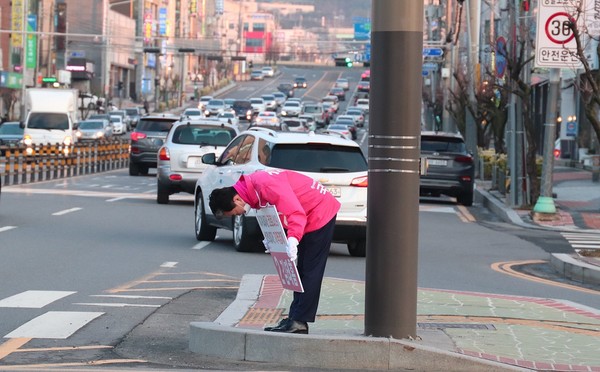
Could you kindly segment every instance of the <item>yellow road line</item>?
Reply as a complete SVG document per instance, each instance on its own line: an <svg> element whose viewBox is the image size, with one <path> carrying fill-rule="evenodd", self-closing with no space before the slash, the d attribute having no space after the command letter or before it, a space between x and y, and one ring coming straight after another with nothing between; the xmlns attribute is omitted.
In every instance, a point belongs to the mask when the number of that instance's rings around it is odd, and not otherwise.
<svg viewBox="0 0 600 372"><path fill-rule="evenodd" d="M124 284L115 288L107 290L106 292L110 293L114 293L123 292L129 290L129 288L136 286L157 276L164 272L165 271L161 269L140 278Z"/></svg>
<svg viewBox="0 0 600 372"><path fill-rule="evenodd" d="M465 206L459 205L457 207L459 211L459 216L463 216L460 218L463 219L462 217L464 217L463 223L464 222L475 222L476 220L474 217L468 210Z"/></svg>
<svg viewBox="0 0 600 372"><path fill-rule="evenodd" d="M31 338L13 338L0 345L0 360L1 360L12 353L31 340Z"/></svg>
<svg viewBox="0 0 600 372"><path fill-rule="evenodd" d="M42 352L51 351L80 350L84 350L107 349L112 349L114 346L102 345L94 345L92 346L74 346L60 347L38 348L24 348L13 351L16 353L23 352Z"/></svg>
<svg viewBox="0 0 600 372"><path fill-rule="evenodd" d="M499 262L491 265L492 270L506 274L515 277L539 283L587 293L591 294L600 295L600 291L580 287L564 283L557 282L550 280L537 277L515 271L512 267L521 265L546 263L548 261L536 260L529 260L525 261Z"/></svg>
<svg viewBox="0 0 600 372"><path fill-rule="evenodd" d="M5 365L1 366L2 371L13 370L26 370L46 368L68 367L77 366L97 366L109 364L134 363L147 363L147 360L135 359L109 359L103 360L81 362L54 363L44 364L13 365Z"/></svg>

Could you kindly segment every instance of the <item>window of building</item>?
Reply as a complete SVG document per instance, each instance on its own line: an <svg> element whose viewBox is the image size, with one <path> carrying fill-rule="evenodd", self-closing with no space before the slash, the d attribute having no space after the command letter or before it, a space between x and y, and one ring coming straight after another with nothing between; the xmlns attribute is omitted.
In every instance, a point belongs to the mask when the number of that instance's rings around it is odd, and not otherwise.
<svg viewBox="0 0 600 372"><path fill-rule="evenodd" d="M263 39L261 38L259 39L246 39L246 46L249 47L262 47L263 45Z"/></svg>
<svg viewBox="0 0 600 372"><path fill-rule="evenodd" d="M254 23L253 26L253 31L265 31L265 23Z"/></svg>
<svg viewBox="0 0 600 372"><path fill-rule="evenodd" d="M243 25L243 30L247 32L248 30L249 32L249 25L246 21Z"/></svg>

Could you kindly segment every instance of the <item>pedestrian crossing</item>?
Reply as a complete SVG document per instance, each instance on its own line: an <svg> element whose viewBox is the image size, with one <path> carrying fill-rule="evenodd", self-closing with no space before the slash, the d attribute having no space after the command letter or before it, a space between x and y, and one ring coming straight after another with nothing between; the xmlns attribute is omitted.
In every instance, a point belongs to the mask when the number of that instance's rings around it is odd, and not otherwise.
<svg viewBox="0 0 600 372"><path fill-rule="evenodd" d="M578 252L584 250L600 250L600 234L589 233L579 232L562 232L561 234L569 243L574 250Z"/></svg>

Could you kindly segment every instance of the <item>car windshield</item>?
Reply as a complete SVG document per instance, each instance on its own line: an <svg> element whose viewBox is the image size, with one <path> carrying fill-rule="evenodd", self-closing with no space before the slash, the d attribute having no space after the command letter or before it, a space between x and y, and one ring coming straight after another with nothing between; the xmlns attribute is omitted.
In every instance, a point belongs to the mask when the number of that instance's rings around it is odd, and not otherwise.
<svg viewBox="0 0 600 372"><path fill-rule="evenodd" d="M24 133L24 129L20 127L19 123L6 123L1 125L0 126L0 134L11 135L21 135Z"/></svg>
<svg viewBox="0 0 600 372"><path fill-rule="evenodd" d="M440 137L422 136L421 141L421 151L440 152L466 153L466 148L465 144L462 139L458 138L444 137Z"/></svg>
<svg viewBox="0 0 600 372"><path fill-rule="evenodd" d="M200 111L198 110L186 110L184 113L184 115L189 116L200 116L202 115Z"/></svg>
<svg viewBox="0 0 600 372"><path fill-rule="evenodd" d="M67 114L55 113L36 113L32 112L28 118L27 127L30 129L36 129L59 130L65 130L69 129L69 120Z"/></svg>
<svg viewBox="0 0 600 372"><path fill-rule="evenodd" d="M293 101L288 101L290 102L286 102L284 106L287 107L298 107L301 105L297 102Z"/></svg>
<svg viewBox="0 0 600 372"><path fill-rule="evenodd" d="M366 160L359 147L343 146L316 143L314 144L280 144L276 145L272 148L270 166L273 167L304 172L333 173L337 173L360 172L367 171L368 165Z"/></svg>
<svg viewBox="0 0 600 372"><path fill-rule="evenodd" d="M251 107L251 103L248 101L237 101L233 103L233 108L243 109L244 108L249 108Z"/></svg>
<svg viewBox="0 0 600 372"><path fill-rule="evenodd" d="M302 122L299 120L288 120L284 123L289 127L298 127L302 126Z"/></svg>
<svg viewBox="0 0 600 372"><path fill-rule="evenodd" d="M207 125L180 125L175 130L173 134L173 143L179 144L194 145L226 146L236 135L235 129L225 128Z"/></svg>
<svg viewBox="0 0 600 372"><path fill-rule="evenodd" d="M137 109L125 109L125 111L127 114L128 115L138 115L138 113Z"/></svg>
<svg viewBox="0 0 600 372"><path fill-rule="evenodd" d="M104 126L102 122L98 121L82 121L84 122L80 122L79 127L81 129L103 129Z"/></svg>
<svg viewBox="0 0 600 372"><path fill-rule="evenodd" d="M227 112L223 113L222 113L217 117L224 118L232 118L235 116L231 113Z"/></svg>
<svg viewBox="0 0 600 372"><path fill-rule="evenodd" d="M156 119L141 119L135 129L136 132L168 132L173 125L173 121L168 121Z"/></svg>
<svg viewBox="0 0 600 372"><path fill-rule="evenodd" d="M222 106L224 105L224 101L222 100L212 100L208 102L208 105L213 106Z"/></svg>
<svg viewBox="0 0 600 372"><path fill-rule="evenodd" d="M321 112L321 110L319 106L305 106L304 111L307 113L317 113Z"/></svg>
<svg viewBox="0 0 600 372"><path fill-rule="evenodd" d="M358 110L348 110L346 114L349 115L354 115L352 116L358 115L362 115L362 112Z"/></svg>
<svg viewBox="0 0 600 372"><path fill-rule="evenodd" d="M251 103L256 104L263 104L264 102L264 100L262 99L253 99L252 98Z"/></svg>

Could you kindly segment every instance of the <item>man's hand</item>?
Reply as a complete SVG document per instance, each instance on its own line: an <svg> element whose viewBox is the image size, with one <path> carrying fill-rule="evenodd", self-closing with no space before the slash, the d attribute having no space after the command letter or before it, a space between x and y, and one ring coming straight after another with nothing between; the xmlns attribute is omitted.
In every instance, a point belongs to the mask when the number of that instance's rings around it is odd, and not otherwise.
<svg viewBox="0 0 600 372"><path fill-rule="evenodd" d="M299 243L297 239L293 237L289 237L287 240L288 245L287 243L286 251L289 258L293 261L297 260L297 256L298 248L297 247Z"/></svg>

